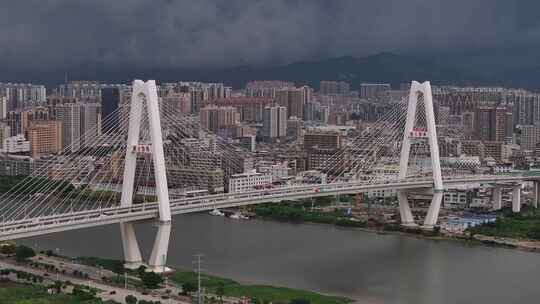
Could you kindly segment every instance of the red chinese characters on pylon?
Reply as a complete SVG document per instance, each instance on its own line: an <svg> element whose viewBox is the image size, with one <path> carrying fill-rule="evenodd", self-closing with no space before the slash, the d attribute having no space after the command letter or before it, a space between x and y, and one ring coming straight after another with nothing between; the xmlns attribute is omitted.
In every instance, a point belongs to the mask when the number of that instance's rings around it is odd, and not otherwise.
<svg viewBox="0 0 540 304"><path fill-rule="evenodd" d="M413 138L427 138L428 136L428 134L427 129L423 128L420 128L416 127L412 129L409 136Z"/></svg>
<svg viewBox="0 0 540 304"><path fill-rule="evenodd" d="M151 154L151 145L144 144L141 144L133 146L133 152L139 154Z"/></svg>

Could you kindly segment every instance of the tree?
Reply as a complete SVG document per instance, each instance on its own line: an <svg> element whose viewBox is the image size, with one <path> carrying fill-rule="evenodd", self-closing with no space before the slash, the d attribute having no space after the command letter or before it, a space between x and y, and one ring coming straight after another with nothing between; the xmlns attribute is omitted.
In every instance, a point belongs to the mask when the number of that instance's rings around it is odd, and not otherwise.
<svg viewBox="0 0 540 304"><path fill-rule="evenodd" d="M146 271L147 267L143 265L139 266L137 269L137 273L139 277L142 277Z"/></svg>
<svg viewBox="0 0 540 304"><path fill-rule="evenodd" d="M159 287L159 286L163 281L162 277L154 272L147 272L143 273L141 277L140 277L144 286L150 289L155 289Z"/></svg>
<svg viewBox="0 0 540 304"><path fill-rule="evenodd" d="M0 247L0 253L5 254L6 254L10 255L15 253L16 252L16 248L15 244L2 244Z"/></svg>
<svg viewBox="0 0 540 304"><path fill-rule="evenodd" d="M185 294L187 294L191 292L195 292L197 289L196 283L189 281L182 284L182 289Z"/></svg>
<svg viewBox="0 0 540 304"><path fill-rule="evenodd" d="M111 269L114 273L119 274L123 274L125 271L123 263L120 261L114 261L112 264Z"/></svg>
<svg viewBox="0 0 540 304"><path fill-rule="evenodd" d="M35 256L35 253L33 249L29 247L22 245L18 245L15 252L16 259L18 262L22 262L27 260L29 258Z"/></svg>
<svg viewBox="0 0 540 304"><path fill-rule="evenodd" d="M225 290L224 283L222 282L220 282L216 290L216 295L219 296L220 302L221 303L223 303L223 295L225 294Z"/></svg>
<svg viewBox="0 0 540 304"><path fill-rule="evenodd" d="M132 295L127 295L125 298L125 300L126 304L136 304L138 301L136 297Z"/></svg>
<svg viewBox="0 0 540 304"><path fill-rule="evenodd" d="M79 286L75 286L72 293L79 301L88 301L94 299L96 298L92 292L88 292L84 290L80 287Z"/></svg>
<svg viewBox="0 0 540 304"><path fill-rule="evenodd" d="M53 285L51 287L55 289L56 291L56 293L60 293L61 292L62 282L60 281L55 281Z"/></svg>

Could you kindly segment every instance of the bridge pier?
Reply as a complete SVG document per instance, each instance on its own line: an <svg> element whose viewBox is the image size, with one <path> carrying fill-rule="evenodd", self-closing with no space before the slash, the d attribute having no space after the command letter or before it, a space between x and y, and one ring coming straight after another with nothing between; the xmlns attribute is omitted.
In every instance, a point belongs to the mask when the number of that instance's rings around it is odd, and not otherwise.
<svg viewBox="0 0 540 304"><path fill-rule="evenodd" d="M434 190L433 197L427 214L424 220L423 229L433 229L437 222L441 204L444 192L443 190Z"/></svg>
<svg viewBox="0 0 540 304"><path fill-rule="evenodd" d="M121 223L120 226L124 257L125 262L124 267L127 269L135 270L136 269L143 265L142 257L136 236L134 228L133 223Z"/></svg>
<svg viewBox="0 0 540 304"><path fill-rule="evenodd" d="M133 83L133 92L130 107L128 135L122 189L121 207L132 206L138 148L136 149L139 144L143 105L146 104L146 113L149 125L151 143L150 150L152 157L155 179L155 184L158 206L158 213L159 217L158 228L151 255L148 263L150 271L159 272L168 271L165 266L171 228L171 216L162 137L159 110L159 103L155 81L151 80L144 82L136 79ZM142 265L142 259L134 230L133 223L122 223L120 226L126 264L126 268L133 269Z"/></svg>
<svg viewBox="0 0 540 304"><path fill-rule="evenodd" d="M502 187L499 185L495 185L492 190L492 194L493 210L498 210L502 209Z"/></svg>
<svg viewBox="0 0 540 304"><path fill-rule="evenodd" d="M167 257L167 253L168 249L171 230L171 222L170 221L166 222L158 222L158 228L152 251L149 260L148 266L148 270L153 272L160 273L170 271L170 268L166 267L165 265Z"/></svg>
<svg viewBox="0 0 540 304"><path fill-rule="evenodd" d="M434 195L422 228L431 229L436 225L440 209L443 193L443 187L438 145L431 87L429 82L419 83L416 81L412 81L408 101L407 114L400 157L400 162L398 178L403 180L407 177L412 141L417 139L413 133L415 127L418 104L421 96L426 119L425 123L427 139L429 149L432 168ZM407 226L412 224L415 225L407 199L406 193L401 191L397 193L400 206L402 225Z"/></svg>
<svg viewBox="0 0 540 304"><path fill-rule="evenodd" d="M398 191L397 193L400 213L401 221L401 225L405 227L416 227L419 226L415 223L414 218L411 211L406 192L404 191Z"/></svg>
<svg viewBox="0 0 540 304"><path fill-rule="evenodd" d="M515 213L519 213L521 209L521 185L517 185L513 187L512 204L512 212Z"/></svg>

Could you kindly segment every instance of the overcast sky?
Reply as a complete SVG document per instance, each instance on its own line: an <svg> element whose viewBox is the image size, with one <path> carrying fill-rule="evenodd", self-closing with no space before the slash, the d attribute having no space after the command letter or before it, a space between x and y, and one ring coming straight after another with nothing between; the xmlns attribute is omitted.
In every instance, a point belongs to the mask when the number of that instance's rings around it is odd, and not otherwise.
<svg viewBox="0 0 540 304"><path fill-rule="evenodd" d="M362 56L384 51L403 53L462 51L516 47L537 53L540 36L538 0L266 0L13 0L0 0L0 66L8 64L24 67L63 67L86 62L124 63L159 66L229 66L249 64L276 64L343 55Z"/></svg>

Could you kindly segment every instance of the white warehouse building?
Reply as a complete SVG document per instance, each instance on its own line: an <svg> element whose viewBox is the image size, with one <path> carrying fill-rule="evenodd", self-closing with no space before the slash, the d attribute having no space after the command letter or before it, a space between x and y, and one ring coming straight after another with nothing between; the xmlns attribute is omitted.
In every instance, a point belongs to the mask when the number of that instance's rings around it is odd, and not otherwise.
<svg viewBox="0 0 540 304"><path fill-rule="evenodd" d="M256 170L252 170L245 173L231 175L229 182L229 193L233 193L244 192L252 191L258 187L261 187L272 184L272 176L256 172Z"/></svg>

